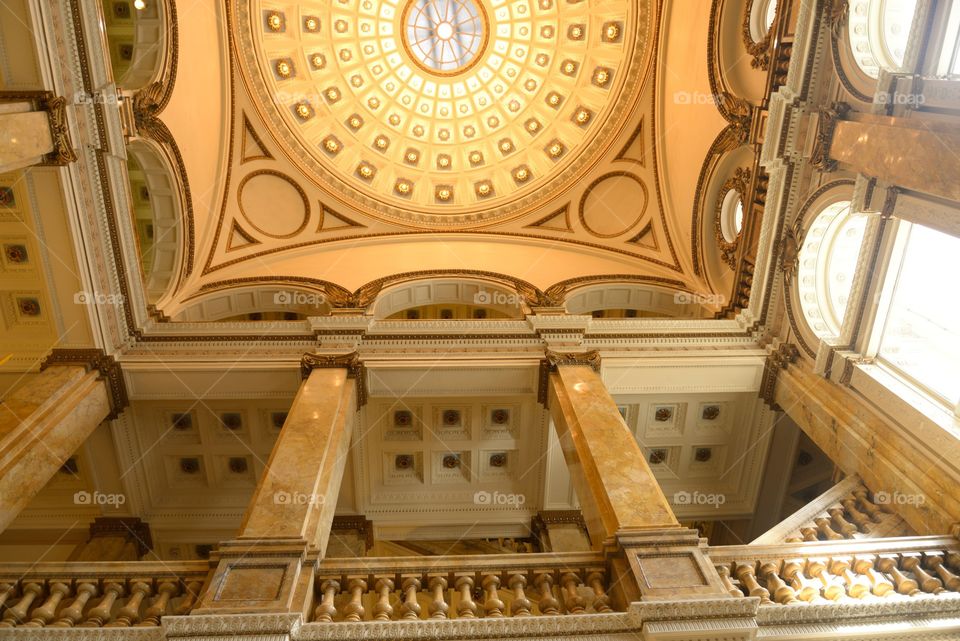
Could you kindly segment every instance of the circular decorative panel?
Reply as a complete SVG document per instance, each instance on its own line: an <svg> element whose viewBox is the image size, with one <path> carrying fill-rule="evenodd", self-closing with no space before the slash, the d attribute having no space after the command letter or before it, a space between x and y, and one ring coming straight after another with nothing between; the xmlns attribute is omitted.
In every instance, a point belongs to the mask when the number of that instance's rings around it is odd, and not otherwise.
<svg viewBox="0 0 960 641"><path fill-rule="evenodd" d="M477 223L532 209L571 184L613 143L637 98L646 52L649 8L628 0L336 0L292 3L251 0L238 10L240 50L267 116L291 156L318 179L319 184L365 213L404 222L449 225Z"/></svg>

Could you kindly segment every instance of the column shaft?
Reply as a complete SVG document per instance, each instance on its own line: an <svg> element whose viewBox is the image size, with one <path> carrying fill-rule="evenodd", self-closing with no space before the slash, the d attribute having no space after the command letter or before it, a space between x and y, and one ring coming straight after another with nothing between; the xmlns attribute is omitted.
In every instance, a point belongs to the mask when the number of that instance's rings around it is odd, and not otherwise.
<svg viewBox="0 0 960 641"><path fill-rule="evenodd" d="M678 523L638 444L621 417L615 403L597 373L589 365L561 365L550 376L550 408L563 452L579 497L593 545L597 547L620 531L678 527Z"/></svg>
<svg viewBox="0 0 960 641"><path fill-rule="evenodd" d="M960 183L956 180L960 172L960 158L955 154L960 145L960 127L925 121L919 117L910 119L857 113L856 120L841 120L836 123L830 148L830 157L856 172L876 178L888 184L960 202Z"/></svg>
<svg viewBox="0 0 960 641"><path fill-rule="evenodd" d="M345 368L312 369L301 386L274 447L265 472L244 517L239 539L301 538L322 552L326 547L350 443L356 406L355 388Z"/></svg>
<svg viewBox="0 0 960 641"><path fill-rule="evenodd" d="M81 365L52 365L2 400L0 411L0 531L4 530L65 462L111 412L108 388L97 371L88 371Z"/></svg>

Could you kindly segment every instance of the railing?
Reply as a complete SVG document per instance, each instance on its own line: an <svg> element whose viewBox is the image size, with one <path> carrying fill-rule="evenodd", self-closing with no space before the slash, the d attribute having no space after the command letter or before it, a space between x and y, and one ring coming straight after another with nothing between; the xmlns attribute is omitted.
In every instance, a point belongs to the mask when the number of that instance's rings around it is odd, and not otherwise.
<svg viewBox="0 0 960 641"><path fill-rule="evenodd" d="M602 555L590 553L565 553L561 554L536 554L341 559L328 559L321 562L316 576L317 600L311 619L317 622L399 621L422 619L463 619L573 615L613 612L614 608L608 589L608 575Z"/></svg>
<svg viewBox="0 0 960 641"><path fill-rule="evenodd" d="M955 538L931 536L796 543L783 545L753 545L712 547L708 553L729 593L736 597L759 597L761 606L781 606L870 602L945 595L960 599L960 543Z"/></svg>
<svg viewBox="0 0 960 641"><path fill-rule="evenodd" d="M893 513L888 503L869 493L858 477L853 476L845 479L770 530L754 540L752 544L767 544L840 540L847 539L877 538L908 535L913 533L901 517Z"/></svg>
<svg viewBox="0 0 960 641"><path fill-rule="evenodd" d="M3 611L0 628L119 628L159 626L162 616L188 613L193 608L207 574L209 564L202 562L169 564L153 562L131 563L66 563L6 564L0 567L0 607Z"/></svg>

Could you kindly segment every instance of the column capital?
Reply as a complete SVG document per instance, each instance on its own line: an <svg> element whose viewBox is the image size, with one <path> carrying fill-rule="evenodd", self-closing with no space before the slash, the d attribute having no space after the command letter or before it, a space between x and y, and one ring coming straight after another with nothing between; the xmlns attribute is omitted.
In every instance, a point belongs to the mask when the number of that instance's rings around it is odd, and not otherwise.
<svg viewBox="0 0 960 641"><path fill-rule="evenodd" d="M67 99L61 96L56 96L52 91L0 91L0 102L31 102L37 111L43 111L47 113L53 147L52 151L46 154L41 165L61 166L66 165L77 160L77 156L72 144L69 133L69 127L66 115Z"/></svg>
<svg viewBox="0 0 960 641"><path fill-rule="evenodd" d="M852 109L849 104L842 102L835 102L830 105L819 109L813 149L811 155L811 166L825 172L830 172L836 169L837 161L830 157L830 151L837 123Z"/></svg>
<svg viewBox="0 0 960 641"><path fill-rule="evenodd" d="M349 353L328 355L329 354L306 353L301 357L300 366L301 379L305 380L313 369L343 368L347 370L347 377L355 380L357 388L357 409L366 404L367 398L366 371L365 367L359 356L358 352L354 351Z"/></svg>
<svg viewBox="0 0 960 641"><path fill-rule="evenodd" d="M601 358L599 352L595 350L584 352L557 352L547 349L545 353L545 357L541 360L539 369L538 402L546 408L548 404L549 392L549 374L556 371L560 366L589 366L599 375L601 363Z"/></svg>
<svg viewBox="0 0 960 641"><path fill-rule="evenodd" d="M799 354L798 348L793 343L781 343L767 355L763 371L759 396L770 408L776 410L780 409L774 400L777 381L780 372L785 369L796 360Z"/></svg>
<svg viewBox="0 0 960 641"><path fill-rule="evenodd" d="M104 381L108 389L111 410L106 420L115 420L129 404L129 400L120 364L110 355L97 347L87 349L53 349L49 355L43 360L40 366L41 371L53 365L84 365L88 371L97 370L100 374L100 379Z"/></svg>

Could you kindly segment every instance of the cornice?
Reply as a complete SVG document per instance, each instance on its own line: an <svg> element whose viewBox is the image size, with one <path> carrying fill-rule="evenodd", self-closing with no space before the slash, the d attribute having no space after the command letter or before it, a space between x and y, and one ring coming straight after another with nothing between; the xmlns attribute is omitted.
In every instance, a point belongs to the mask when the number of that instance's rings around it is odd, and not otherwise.
<svg viewBox="0 0 960 641"><path fill-rule="evenodd" d="M303 354L300 361L300 370L301 378L305 380L313 369L321 369L338 368L347 370L347 377L355 380L356 386L357 410L367 403L367 390L366 369L357 351L345 354L330 355L311 353Z"/></svg>

